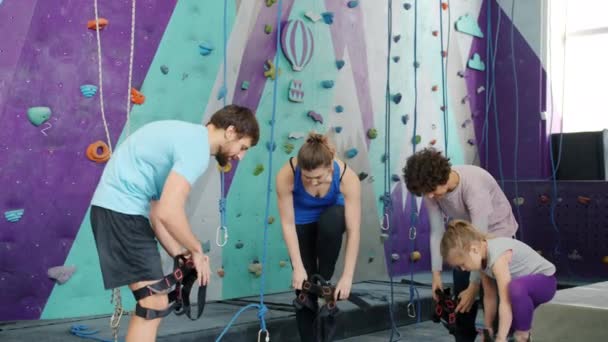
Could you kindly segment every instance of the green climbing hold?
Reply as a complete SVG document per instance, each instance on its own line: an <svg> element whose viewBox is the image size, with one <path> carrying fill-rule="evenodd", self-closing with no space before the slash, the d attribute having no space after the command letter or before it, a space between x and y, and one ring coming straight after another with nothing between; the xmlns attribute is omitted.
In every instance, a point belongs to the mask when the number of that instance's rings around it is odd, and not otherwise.
<svg viewBox="0 0 608 342"><path fill-rule="evenodd" d="M51 116L52 115L51 110L49 107L32 107L28 109L27 114L29 120L33 125L38 126L42 124L48 120Z"/></svg>
<svg viewBox="0 0 608 342"><path fill-rule="evenodd" d="M278 1L276 0L266 0L265 3L266 1L266 6L269 7L270 7Z"/></svg>
<svg viewBox="0 0 608 342"><path fill-rule="evenodd" d="M255 168L253 173L255 177L256 176L257 176L261 174L264 170L264 166L261 164L257 164Z"/></svg>
<svg viewBox="0 0 608 342"><path fill-rule="evenodd" d="M292 153L295 148L295 146L294 144L289 142L285 142L283 145L283 149L285 153L290 154Z"/></svg>
<svg viewBox="0 0 608 342"><path fill-rule="evenodd" d="M417 135L412 138L412 144L414 144L415 145L420 143L421 141L421 136L419 135Z"/></svg>
<svg viewBox="0 0 608 342"><path fill-rule="evenodd" d="M373 128L372 128L367 131L367 136L369 139L373 139L377 138L378 134L378 133L377 129Z"/></svg>
<svg viewBox="0 0 608 342"><path fill-rule="evenodd" d="M273 216L269 216L268 219L268 224L273 224L275 222L275 218Z"/></svg>
<svg viewBox="0 0 608 342"><path fill-rule="evenodd" d="M267 34L273 33L272 32L273 28L271 25L266 24L264 28L264 32Z"/></svg>
<svg viewBox="0 0 608 342"><path fill-rule="evenodd" d="M286 266L287 264L288 263L284 260L280 260L282 261L279 261L279 266L282 268Z"/></svg>
<svg viewBox="0 0 608 342"><path fill-rule="evenodd" d="M250 85L249 81L243 81L241 87L242 90L247 90L249 87L249 83Z"/></svg>

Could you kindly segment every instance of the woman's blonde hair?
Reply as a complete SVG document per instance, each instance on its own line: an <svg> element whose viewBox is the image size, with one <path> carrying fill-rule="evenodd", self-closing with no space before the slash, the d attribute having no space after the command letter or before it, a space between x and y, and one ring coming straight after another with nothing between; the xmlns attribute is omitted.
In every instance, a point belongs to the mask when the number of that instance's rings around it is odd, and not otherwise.
<svg viewBox="0 0 608 342"><path fill-rule="evenodd" d="M451 220L449 223L441 241L440 248L441 255L445 259L451 250L456 250L464 252L468 251L472 244L486 240L490 237L489 236L478 231L470 222L463 220Z"/></svg>
<svg viewBox="0 0 608 342"><path fill-rule="evenodd" d="M303 169L309 171L313 170L319 167L327 167L331 166L335 155L335 150L331 145L327 136L313 132L310 132L305 142L300 149L297 156L298 165Z"/></svg>

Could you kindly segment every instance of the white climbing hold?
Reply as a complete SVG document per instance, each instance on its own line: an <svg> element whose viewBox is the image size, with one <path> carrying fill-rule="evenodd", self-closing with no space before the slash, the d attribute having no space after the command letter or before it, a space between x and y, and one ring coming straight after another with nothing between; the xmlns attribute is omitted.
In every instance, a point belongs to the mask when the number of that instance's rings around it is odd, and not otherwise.
<svg viewBox="0 0 608 342"><path fill-rule="evenodd" d="M478 88L477 87L477 92L478 94L483 92L485 91L485 87L481 86Z"/></svg>
<svg viewBox="0 0 608 342"><path fill-rule="evenodd" d="M309 11L304 14L305 16L306 17L313 22L316 22L322 19L322 17L320 14L310 11Z"/></svg>
<svg viewBox="0 0 608 342"><path fill-rule="evenodd" d="M288 137L289 139L296 140L304 138L306 135L305 133L299 132L291 132Z"/></svg>
<svg viewBox="0 0 608 342"><path fill-rule="evenodd" d="M47 273L48 277L57 281L60 285L66 283L71 277L76 270L76 266L58 266L48 269Z"/></svg>

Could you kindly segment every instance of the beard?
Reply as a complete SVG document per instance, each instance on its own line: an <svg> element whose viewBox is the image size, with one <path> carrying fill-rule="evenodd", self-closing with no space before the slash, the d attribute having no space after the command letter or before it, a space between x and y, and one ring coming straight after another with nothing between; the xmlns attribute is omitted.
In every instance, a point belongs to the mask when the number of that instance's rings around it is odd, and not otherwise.
<svg viewBox="0 0 608 342"><path fill-rule="evenodd" d="M222 151L221 146L220 148L217 153L216 152L215 158L217 162L221 167L225 167L228 164L229 160L229 156L225 153Z"/></svg>

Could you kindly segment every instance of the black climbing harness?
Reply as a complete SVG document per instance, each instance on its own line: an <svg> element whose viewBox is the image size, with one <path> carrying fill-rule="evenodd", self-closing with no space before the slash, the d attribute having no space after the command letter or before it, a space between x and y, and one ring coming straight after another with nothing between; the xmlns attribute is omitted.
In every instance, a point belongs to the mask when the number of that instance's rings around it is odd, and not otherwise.
<svg viewBox="0 0 608 342"><path fill-rule="evenodd" d="M187 258L183 255L177 255L174 259L174 271L159 281L134 291L132 291L137 302L135 311L135 315L150 320L167 316L172 312L181 315L186 314L192 321L197 319L203 314L206 298L206 286L200 286L198 292L197 306L198 310L194 318L191 313L190 294L192 287L197 279L197 273L191 258ZM139 304L139 300L152 295L168 292L170 307L163 310L157 310L145 308ZM174 287L171 293L167 291Z"/></svg>
<svg viewBox="0 0 608 342"><path fill-rule="evenodd" d="M456 342L467 341L474 341L477 335L477 331L474 329L468 329L469 326L474 326L474 322L466 322L470 319L475 319L475 317L470 317L470 315L463 315L456 312L455 310L458 304L459 300L457 296L452 294L450 288L447 288L443 290L437 289L435 293L439 299L435 306L435 310L432 318L435 323L442 323L446 328L455 338ZM472 306L478 306L477 301Z"/></svg>
<svg viewBox="0 0 608 342"><path fill-rule="evenodd" d="M321 276L315 273L310 279L303 282L302 289L296 298L293 302L296 310L300 310L307 309L313 312L317 313L313 325L313 335L317 342L329 342L333 340L336 330L336 317L340 312L337 306L335 298L335 286L333 286ZM366 310L372 306L357 295L351 294L347 299L364 310ZM323 300L324 304L319 307L319 301L312 299L316 297Z"/></svg>

